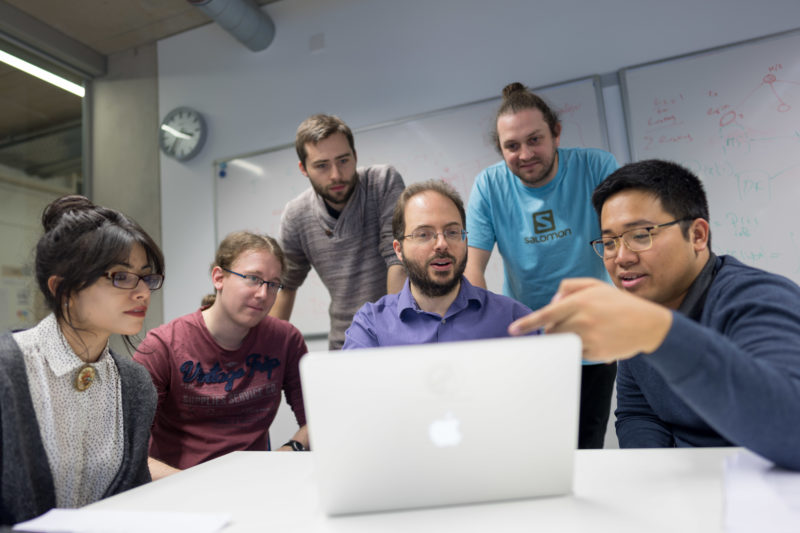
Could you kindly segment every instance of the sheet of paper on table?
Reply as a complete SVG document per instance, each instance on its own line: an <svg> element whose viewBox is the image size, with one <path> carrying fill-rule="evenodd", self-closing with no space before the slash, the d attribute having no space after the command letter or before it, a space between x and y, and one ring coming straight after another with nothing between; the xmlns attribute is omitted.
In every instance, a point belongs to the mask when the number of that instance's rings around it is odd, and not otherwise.
<svg viewBox="0 0 800 533"><path fill-rule="evenodd" d="M724 484L725 532L730 533L740 533L758 531L776 533L800 531L800 472L794 472L777 467L772 463L749 451L743 451L726 459L724 471Z"/></svg>
<svg viewBox="0 0 800 533"><path fill-rule="evenodd" d="M140 533L144 531L148 533L173 533L177 531L190 531L194 533L216 533L231 521L231 515L224 513L145 512L129 511L115 511L72 509L53 509L34 519L16 524L13 529L20 531L42 533Z"/></svg>

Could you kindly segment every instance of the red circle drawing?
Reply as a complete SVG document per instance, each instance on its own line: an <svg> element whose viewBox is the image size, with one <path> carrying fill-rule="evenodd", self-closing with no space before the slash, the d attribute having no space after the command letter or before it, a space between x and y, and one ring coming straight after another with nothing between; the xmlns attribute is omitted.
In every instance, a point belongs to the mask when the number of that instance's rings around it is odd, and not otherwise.
<svg viewBox="0 0 800 533"><path fill-rule="evenodd" d="M775 75L771 74L768 74L763 77L763 82L769 84L773 83L777 80L776 79Z"/></svg>
<svg viewBox="0 0 800 533"><path fill-rule="evenodd" d="M736 112L732 110L727 112L721 117L719 122L720 126L726 126L735 121L736 117Z"/></svg>

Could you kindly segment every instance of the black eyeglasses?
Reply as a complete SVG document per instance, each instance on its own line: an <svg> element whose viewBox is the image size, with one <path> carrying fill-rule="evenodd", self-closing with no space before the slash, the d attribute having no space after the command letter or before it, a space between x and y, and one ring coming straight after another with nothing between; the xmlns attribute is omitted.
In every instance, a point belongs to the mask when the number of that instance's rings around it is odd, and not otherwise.
<svg viewBox="0 0 800 533"><path fill-rule="evenodd" d="M414 231L410 234L402 236L403 239L410 239L420 244L425 244L435 239L440 234L444 236L447 241L454 242L465 241L468 231L460 228L456 229L447 229L442 232L436 232L431 229L420 228Z"/></svg>
<svg viewBox="0 0 800 533"><path fill-rule="evenodd" d="M115 272L106 272L105 276L110 279L114 286L121 289L134 289L138 284L141 279L145 284L151 291L157 290L162 287L164 279L163 274L149 274L142 276L131 272L121 271Z"/></svg>
<svg viewBox="0 0 800 533"><path fill-rule="evenodd" d="M277 294L279 290L284 288L283 284L276 282L264 280L257 276L253 275L246 275L224 268L220 267L222 270L240 277L244 280L246 286L260 289L261 285L266 285L268 294Z"/></svg>
<svg viewBox="0 0 800 533"><path fill-rule="evenodd" d="M632 252L640 252L648 250L652 247L653 230L668 227L681 222L694 219L690 218L683 218L669 222L652 226L632 229L626 231L616 236L607 236L590 242L595 252L603 259L611 259L616 257L622 242Z"/></svg>

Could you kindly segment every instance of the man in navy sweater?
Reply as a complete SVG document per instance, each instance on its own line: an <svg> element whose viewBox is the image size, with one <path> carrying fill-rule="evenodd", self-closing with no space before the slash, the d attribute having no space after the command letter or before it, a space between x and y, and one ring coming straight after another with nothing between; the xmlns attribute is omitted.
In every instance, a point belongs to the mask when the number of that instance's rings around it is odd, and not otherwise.
<svg viewBox="0 0 800 533"><path fill-rule="evenodd" d="M582 278L563 281L551 304L510 325L510 333L519 334L544 325L547 332L572 331L582 336L585 359L600 361L619 361L617 383L618 401L616 430L621 447L744 446L785 468L800 469L800 287L788 279L743 264L729 256L715 256L711 250L707 199L699 178L675 163L653 160L625 165L598 186L591 199L600 218L602 236L592 243L619 290L596 280Z"/></svg>

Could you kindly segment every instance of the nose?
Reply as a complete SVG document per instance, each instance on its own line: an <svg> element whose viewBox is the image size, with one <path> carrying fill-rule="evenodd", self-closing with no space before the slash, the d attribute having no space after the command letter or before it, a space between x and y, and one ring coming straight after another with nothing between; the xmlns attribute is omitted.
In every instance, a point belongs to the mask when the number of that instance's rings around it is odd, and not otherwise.
<svg viewBox="0 0 800 533"><path fill-rule="evenodd" d="M445 236L444 232L439 232L435 234L434 243L434 249L439 250L448 249L448 242Z"/></svg>
<svg viewBox="0 0 800 533"><path fill-rule="evenodd" d="M150 289L144 281L144 280L140 278L136 286L132 290L133 297L137 299L145 298L149 298L151 293Z"/></svg>
<svg viewBox="0 0 800 533"><path fill-rule="evenodd" d="M265 299L269 297L270 295L269 289L266 283L262 283L256 290L256 294L259 298L263 298Z"/></svg>
<svg viewBox="0 0 800 533"><path fill-rule="evenodd" d="M527 145L523 144L520 149L519 155L520 159L525 160L531 159L533 156L533 152Z"/></svg>
<svg viewBox="0 0 800 533"><path fill-rule="evenodd" d="M614 260L616 264L623 265L627 265L632 264L638 261L638 253L631 251L626 244L621 240Z"/></svg>
<svg viewBox="0 0 800 533"><path fill-rule="evenodd" d="M337 163L336 163L332 165L330 177L332 181L337 181L341 179L342 173Z"/></svg>

